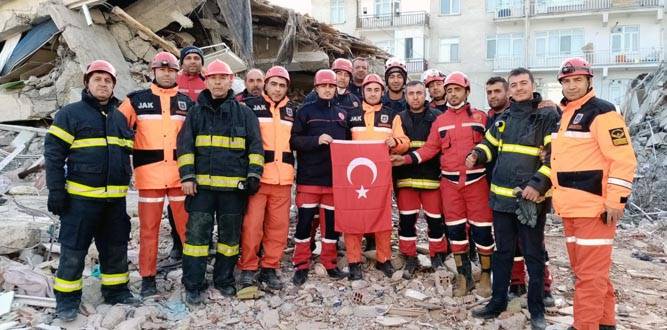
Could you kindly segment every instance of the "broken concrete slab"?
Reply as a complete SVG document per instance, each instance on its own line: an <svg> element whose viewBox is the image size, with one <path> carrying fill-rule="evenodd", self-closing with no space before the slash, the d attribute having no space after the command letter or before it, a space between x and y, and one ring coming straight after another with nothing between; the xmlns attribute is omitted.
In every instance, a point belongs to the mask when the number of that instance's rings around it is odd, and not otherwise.
<svg viewBox="0 0 667 330"><path fill-rule="evenodd" d="M9 36L29 30L31 28L31 24L38 20L38 18L46 15L41 10L43 6L48 0L12 0L8 1L0 1L0 40L4 40Z"/></svg>
<svg viewBox="0 0 667 330"><path fill-rule="evenodd" d="M87 26L83 15L75 11L67 9L65 6L57 4L51 4L47 7L49 13L59 29L63 30L62 35L67 43L68 47L76 54L79 62L80 73L84 72L86 65L94 60L100 59L104 59L110 62L115 68L117 72L117 82L114 93L117 97L122 98L130 91L137 89L136 83L131 79L129 71L129 65L125 60L117 43L110 31L104 27L97 25Z"/></svg>
<svg viewBox="0 0 667 330"><path fill-rule="evenodd" d="M204 1L201 0L143 0L135 2L126 8L126 12L131 16L153 31L156 32L166 27L173 22L178 22L183 28L193 28L193 23L186 15L190 13Z"/></svg>
<svg viewBox="0 0 667 330"><path fill-rule="evenodd" d="M133 53L139 58L143 58L149 50L151 47L150 43L137 36L129 41L128 41L127 45L132 52Z"/></svg>
<svg viewBox="0 0 667 330"><path fill-rule="evenodd" d="M121 52L126 59L132 62L137 61L138 58L128 45L128 42L133 39L133 34L127 26L123 22L119 22L109 26L109 30L113 36L116 40Z"/></svg>
<svg viewBox="0 0 667 330"><path fill-rule="evenodd" d="M3 108L10 111L2 111L2 116L1 121L14 121L25 120L29 118L32 112L33 106L32 101L27 97L22 95L17 91L10 91L0 90L0 104L2 104Z"/></svg>

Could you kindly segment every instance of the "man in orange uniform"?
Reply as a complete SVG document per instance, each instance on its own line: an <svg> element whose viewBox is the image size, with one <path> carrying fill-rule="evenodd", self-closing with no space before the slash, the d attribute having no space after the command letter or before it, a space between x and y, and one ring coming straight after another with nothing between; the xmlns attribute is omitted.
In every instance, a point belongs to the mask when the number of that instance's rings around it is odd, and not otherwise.
<svg viewBox="0 0 667 330"><path fill-rule="evenodd" d="M622 117L615 110L614 105L596 97L592 84L593 73L590 64L581 58L571 58L564 62L558 75L564 97L561 103L563 112L558 131L552 135L551 178L553 185L553 205L556 213L563 218L564 230L570 263L576 278L574 300L574 329L580 330L601 329L616 329L614 288L609 278L613 242L616 224L623 215L625 205L631 192L633 179L637 164L628 129Z"/></svg>
<svg viewBox="0 0 667 330"><path fill-rule="evenodd" d="M251 108L259 120L265 159L264 171L260 180L261 184L259 191L248 199L247 213L244 218L241 238L242 252L238 267L243 271L239 280L242 287L252 286L255 280L255 274L260 267L261 269L257 280L271 290L280 290L284 286L275 271L279 268L284 249L287 243L291 197L291 189L295 173L294 165L295 158L290 147L290 141L292 126L295 119L297 107L287 96L290 80L289 72L282 66L274 66L266 72L264 91L261 97L252 97L245 100L246 105ZM261 245L263 253L260 261L259 254Z"/></svg>
<svg viewBox="0 0 667 330"><path fill-rule="evenodd" d="M392 153L400 154L408 150L410 141L403 131L401 119L391 108L385 106L380 102L385 88L384 82L378 74L368 74L362 84L363 101L362 109L356 108L349 112L349 125L351 132L352 140L384 140ZM349 280L357 280L362 279L361 266L361 244L362 234L343 233L349 265ZM376 263L376 268L380 270L389 278L393 275L394 270L391 264L391 230L374 233L377 248Z"/></svg>
<svg viewBox="0 0 667 330"><path fill-rule="evenodd" d="M151 65L155 78L149 89L142 90L130 93L121 105L119 109L126 118L129 125L135 132L133 162L136 186L139 191L140 249L139 258L139 271L142 278L141 296L147 297L157 293L155 278L157 257L158 235L163 212L163 207L166 195L171 208L179 237L184 243L185 227L188 216L184 207L185 196L182 192L175 153L177 136L185 119L189 107L193 104L189 97L178 92L176 81L179 64L175 56L166 52L159 52L153 59Z"/></svg>

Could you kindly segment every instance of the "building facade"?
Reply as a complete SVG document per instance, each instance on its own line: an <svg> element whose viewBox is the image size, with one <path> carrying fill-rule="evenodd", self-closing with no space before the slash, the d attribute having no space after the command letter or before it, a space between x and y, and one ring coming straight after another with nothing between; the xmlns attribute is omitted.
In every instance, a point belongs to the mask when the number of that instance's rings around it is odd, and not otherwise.
<svg viewBox="0 0 667 330"><path fill-rule="evenodd" d="M471 103L478 107L485 107L484 82L493 75L505 76L512 68L523 66L534 71L538 90L547 98L557 101L561 99L560 86L556 79L558 68L564 59L574 56L584 57L592 63L595 75L594 82L598 95L620 105L630 82L640 74L654 71L667 56L665 28L665 0L409 0L312 0L312 16L350 34L368 39L396 56L406 59L411 77L416 78L425 68L438 68L447 73L456 70L466 72L473 83Z"/></svg>

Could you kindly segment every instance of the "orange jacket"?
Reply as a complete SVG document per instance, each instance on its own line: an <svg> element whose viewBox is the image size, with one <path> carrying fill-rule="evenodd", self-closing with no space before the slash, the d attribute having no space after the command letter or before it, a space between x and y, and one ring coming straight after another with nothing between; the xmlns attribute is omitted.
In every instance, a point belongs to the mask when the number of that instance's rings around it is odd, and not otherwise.
<svg viewBox="0 0 667 330"><path fill-rule="evenodd" d="M595 93L592 91L580 99L569 102L564 101L560 104L563 111L558 132L552 134L551 161L551 180L553 184L553 204L557 214L563 217L599 217L605 210L605 206L619 209L623 208L631 191L636 165L636 160L628 129L623 119L616 111L611 103L595 97Z"/></svg>
<svg viewBox="0 0 667 330"><path fill-rule="evenodd" d="M398 145L391 149L391 153L398 154L404 153L409 149L410 141L404 132L402 126L401 118L392 112L393 110L381 104L374 105L370 105L363 101L362 107L363 111L358 108L353 109L349 114L349 125L351 132L352 140L380 140L384 141L392 136L396 141Z"/></svg>
<svg viewBox="0 0 667 330"><path fill-rule="evenodd" d="M278 103L273 102L268 95L264 94L260 97L250 97L245 99L245 103L254 113L258 117L263 144L265 161L263 173L260 181L267 184L282 185L292 185L295 174L294 163L295 165L295 158L289 143L291 135L292 126L296 116L297 107L286 97Z"/></svg>
<svg viewBox="0 0 667 330"><path fill-rule="evenodd" d="M136 184L137 189L159 189L180 187L180 180L176 158L176 139L185 119L188 110L193 104L189 97L178 92L178 87L168 88L162 88L153 83L150 88L130 93L120 106L119 109L126 119L128 124L135 132L133 162Z"/></svg>

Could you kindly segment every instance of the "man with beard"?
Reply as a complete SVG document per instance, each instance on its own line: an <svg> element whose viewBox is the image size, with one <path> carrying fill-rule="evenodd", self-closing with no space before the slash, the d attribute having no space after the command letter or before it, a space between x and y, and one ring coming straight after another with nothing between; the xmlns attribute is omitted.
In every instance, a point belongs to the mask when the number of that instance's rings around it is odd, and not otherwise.
<svg viewBox="0 0 667 330"><path fill-rule="evenodd" d="M188 46L181 49L180 56L180 60L181 70L178 74L177 81L178 91L189 96L191 100L196 101L200 92L206 88L205 79L202 74L202 69L204 62L204 58L202 50L200 48L193 46Z"/></svg>
<svg viewBox="0 0 667 330"><path fill-rule="evenodd" d="M382 104L391 109L394 115L399 113L407 108L404 91L404 87L407 81L407 71L405 62L398 58L389 58L385 64L385 74L384 76L387 87L387 91L382 98Z"/></svg>
<svg viewBox="0 0 667 330"><path fill-rule="evenodd" d="M244 79L245 89L240 93L236 94L235 100L239 102L244 102L249 97L257 97L261 96L264 86L264 73L259 69L254 68L249 70L246 74Z"/></svg>
<svg viewBox="0 0 667 330"><path fill-rule="evenodd" d="M436 69L429 69L423 73L423 79L424 85L428 88L429 94L431 98L430 107L438 110L443 113L447 108L446 93L444 83L446 75L440 71Z"/></svg>

